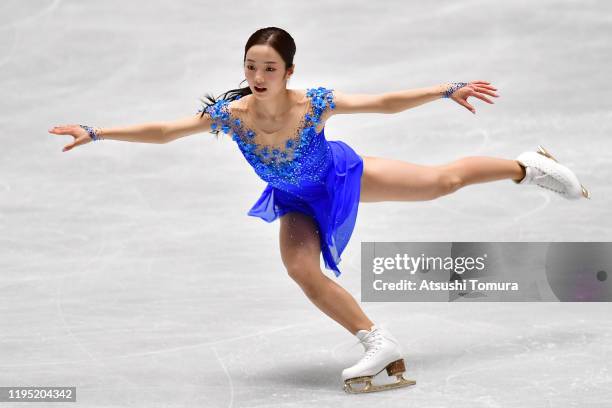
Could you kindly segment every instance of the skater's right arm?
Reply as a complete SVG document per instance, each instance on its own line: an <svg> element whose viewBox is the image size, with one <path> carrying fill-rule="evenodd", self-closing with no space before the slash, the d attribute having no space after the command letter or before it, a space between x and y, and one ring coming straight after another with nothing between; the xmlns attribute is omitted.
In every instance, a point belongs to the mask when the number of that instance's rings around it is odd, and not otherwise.
<svg viewBox="0 0 612 408"><path fill-rule="evenodd" d="M94 129L99 138L103 139L134 142L164 144L182 137L201 132L206 132L211 129L212 119L207 113L202 116L199 114L172 121L162 122L152 122L121 127L105 128L94 127ZM73 136L74 140L72 143L64 147L63 151L67 151L77 146L91 142L92 140L88 132L77 124L55 126L49 130L49 134L68 135Z"/></svg>
<svg viewBox="0 0 612 408"><path fill-rule="evenodd" d="M162 131L164 143L168 143L177 139L183 137L197 133L208 132L211 128L212 120L209 114L206 113L202 116L199 112L198 114L173 121L162 123Z"/></svg>

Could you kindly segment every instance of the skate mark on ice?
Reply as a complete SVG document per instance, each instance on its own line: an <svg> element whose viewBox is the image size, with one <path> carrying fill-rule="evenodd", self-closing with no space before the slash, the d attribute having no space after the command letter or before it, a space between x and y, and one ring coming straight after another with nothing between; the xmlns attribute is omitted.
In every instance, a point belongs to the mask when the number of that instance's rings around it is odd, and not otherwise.
<svg viewBox="0 0 612 408"><path fill-rule="evenodd" d="M544 198L544 202L540 205L530 211L523 214L517 216L512 219L513 223L518 226L519 232L518 239L521 240L523 239L523 224L518 222L522 218L528 217L541 211L548 207L551 201L550 193L544 192L539 192L539 195Z"/></svg>
<svg viewBox="0 0 612 408"><path fill-rule="evenodd" d="M547 207L548 207L551 201L552 201L549 193L547 192L539 192L539 195L544 198L544 202L540 205L531 210L517 216L513 217L513 222L519 222L517 221L523 218L528 217L538 212L543 210Z"/></svg>
<svg viewBox="0 0 612 408"><path fill-rule="evenodd" d="M105 357L104 360L107 361L117 360L129 358L164 354L200 348L214 345L227 343L238 340L246 339L259 336L277 332L300 326L306 326L320 323L319 319L314 319L309 322L285 326L268 330L261 331L248 335L232 337L216 341L203 342L182 346L173 347L149 351L127 354L116 356ZM69 360L53 362L42 362L31 364L0 365L0 368L10 368L34 366L71 364L90 361L89 359L83 359L79 360Z"/></svg>
<svg viewBox="0 0 612 408"><path fill-rule="evenodd" d="M480 215L476 212L472 212L456 210L451 207L447 207L442 205L436 200L432 200L430 204L435 207L439 209L455 215L459 215L459 216L467 218L471 218L475 220L481 220L483 219L482 215Z"/></svg>
<svg viewBox="0 0 612 408"><path fill-rule="evenodd" d="M489 135L490 133L485 129L480 128L473 131L468 132L468 136L472 133L479 134L483 137L480 144L476 149L472 149L472 155L480 155L489 144L489 139L490 141Z"/></svg>
<svg viewBox="0 0 612 408"><path fill-rule="evenodd" d="M232 337L215 341L204 342L182 346L172 347L162 349L133 353L115 356L110 356L96 359L99 360L109 361L118 360L136 357L150 356L196 349L203 347L211 346L228 343L234 341L247 339L259 336L263 336L274 333L298 327L306 327L310 325L320 324L320 319L316 318L309 321L296 324L288 325L261 331L251 334ZM80 363L92 361L89 359L40 362L25 364L0 365L0 369L7 368L49 366ZM374 310L390 306L383 304L368 307L368 310ZM340 347L344 344L349 344L349 342L342 342L333 349ZM336 352L332 350L332 355Z"/></svg>
<svg viewBox="0 0 612 408"><path fill-rule="evenodd" d="M228 370L219 356L215 348L216 347L211 347L211 348L214 353L217 360L221 366L228 380L228 382L230 390L230 399L229 403L228 408L231 408L233 405L234 395L234 391L233 382L230 375Z"/></svg>
<svg viewBox="0 0 612 408"><path fill-rule="evenodd" d="M10 48L7 53L6 51L4 58L3 57L0 61L0 67L1 67L11 61L15 52L17 43L17 36L18 36L16 27L13 30L13 40L11 44Z"/></svg>
<svg viewBox="0 0 612 408"><path fill-rule="evenodd" d="M62 327L65 331L72 339L76 346L84 352L89 358L89 360L81 360L85 362L91 361L95 363L98 367L107 368L106 364L98 358L96 358L82 342L79 338L70 328L66 320L64 310L62 306L62 289L64 278L59 280L56 293L55 300L57 311L62 323Z"/></svg>
<svg viewBox="0 0 612 408"><path fill-rule="evenodd" d="M36 20L45 15L50 13L56 9L57 9L62 0L54 0L50 5L41 11L36 14L32 14L20 20L10 22L4 26L0 27L0 30L10 27L21 25Z"/></svg>

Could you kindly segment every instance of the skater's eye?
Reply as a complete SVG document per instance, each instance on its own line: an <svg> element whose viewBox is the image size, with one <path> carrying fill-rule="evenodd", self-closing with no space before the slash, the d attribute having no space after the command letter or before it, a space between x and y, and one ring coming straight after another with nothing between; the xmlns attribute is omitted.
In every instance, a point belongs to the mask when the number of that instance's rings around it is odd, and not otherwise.
<svg viewBox="0 0 612 408"><path fill-rule="evenodd" d="M247 65L247 69L252 70L254 69L254 66L252 65ZM272 72L276 70L276 69L269 67L267 68L271 71L268 72Z"/></svg>

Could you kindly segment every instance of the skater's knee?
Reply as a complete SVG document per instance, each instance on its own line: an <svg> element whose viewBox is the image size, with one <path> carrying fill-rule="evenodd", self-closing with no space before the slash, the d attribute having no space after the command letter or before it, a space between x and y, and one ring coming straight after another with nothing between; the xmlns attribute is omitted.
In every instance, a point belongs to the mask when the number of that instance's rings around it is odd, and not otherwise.
<svg viewBox="0 0 612 408"><path fill-rule="evenodd" d="M310 271L318 266L314 257L310 253L295 251L288 256L284 256L282 260L285 268L288 274L293 280L300 281L306 278ZM318 261L317 257L316 261Z"/></svg>
<svg viewBox="0 0 612 408"><path fill-rule="evenodd" d="M288 275L298 284L308 297L316 297L320 291L322 274L320 268L310 267L306 267L303 265L295 265L295 266L287 268Z"/></svg>
<svg viewBox="0 0 612 408"><path fill-rule="evenodd" d="M289 265L286 267L288 275L299 285L303 285L308 283L314 273L312 272L313 268L302 265Z"/></svg>

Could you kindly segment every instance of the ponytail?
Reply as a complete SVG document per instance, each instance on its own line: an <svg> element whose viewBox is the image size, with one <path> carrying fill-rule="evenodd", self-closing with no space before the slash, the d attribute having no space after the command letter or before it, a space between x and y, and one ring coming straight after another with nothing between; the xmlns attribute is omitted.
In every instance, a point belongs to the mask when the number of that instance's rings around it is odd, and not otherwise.
<svg viewBox="0 0 612 408"><path fill-rule="evenodd" d="M208 93L203 96L207 99L200 98L202 105L201 109L199 110L201 119L206 112L207 114L207 109L222 100L229 101L240 99L242 97L253 93L249 86L245 87L239 88L229 90L215 98L212 94ZM218 137L219 129L215 129L210 131L210 132ZM241 83L245 81L244 79Z"/></svg>

